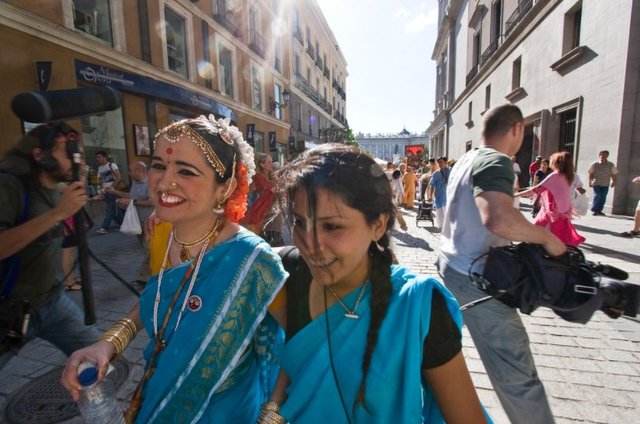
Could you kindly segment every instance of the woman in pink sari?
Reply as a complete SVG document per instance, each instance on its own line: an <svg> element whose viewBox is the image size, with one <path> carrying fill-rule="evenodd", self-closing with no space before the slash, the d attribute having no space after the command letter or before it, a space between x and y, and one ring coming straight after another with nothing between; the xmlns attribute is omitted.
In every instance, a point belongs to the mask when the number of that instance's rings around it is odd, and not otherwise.
<svg viewBox="0 0 640 424"><path fill-rule="evenodd" d="M534 220L535 225L547 228L563 242L568 245L577 246L584 242L585 238L578 234L571 221L573 213L572 204L572 192L571 185L575 177L572 159L568 152L555 152L550 159L550 166L553 172L531 189L518 193L517 197L526 197L536 194L540 197L541 208Z"/></svg>

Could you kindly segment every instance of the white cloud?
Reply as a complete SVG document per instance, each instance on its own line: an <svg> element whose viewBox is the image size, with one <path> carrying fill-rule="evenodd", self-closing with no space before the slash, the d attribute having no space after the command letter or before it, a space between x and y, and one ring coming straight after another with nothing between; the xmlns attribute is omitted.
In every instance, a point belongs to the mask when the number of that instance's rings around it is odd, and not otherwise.
<svg viewBox="0 0 640 424"><path fill-rule="evenodd" d="M416 33L424 31L427 26L433 25L437 23L438 15L438 10L434 9L427 13L420 13L414 16L414 18L407 23L404 28L405 32L412 33Z"/></svg>
<svg viewBox="0 0 640 424"><path fill-rule="evenodd" d="M404 17L409 16L410 14L405 8L401 8L397 10L395 14L395 18Z"/></svg>

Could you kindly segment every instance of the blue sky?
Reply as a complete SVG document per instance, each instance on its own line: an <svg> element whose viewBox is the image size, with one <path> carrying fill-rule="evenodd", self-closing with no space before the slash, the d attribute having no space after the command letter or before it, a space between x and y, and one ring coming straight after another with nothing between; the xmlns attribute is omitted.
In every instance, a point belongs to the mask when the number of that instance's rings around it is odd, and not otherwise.
<svg viewBox="0 0 640 424"><path fill-rule="evenodd" d="M433 117L435 85L435 63L430 59L437 34L437 0L317 0L333 32L348 63L348 76L346 85L347 101L347 119L354 132L373 133L399 133L404 126L411 132L421 133L426 130Z"/></svg>

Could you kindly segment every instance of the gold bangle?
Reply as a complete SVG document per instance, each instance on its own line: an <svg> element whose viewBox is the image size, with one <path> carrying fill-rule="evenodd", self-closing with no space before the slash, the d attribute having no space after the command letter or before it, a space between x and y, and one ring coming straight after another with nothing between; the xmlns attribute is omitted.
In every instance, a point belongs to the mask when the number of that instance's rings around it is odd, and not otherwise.
<svg viewBox="0 0 640 424"><path fill-rule="evenodd" d="M261 406L260 413L257 424L286 424L286 420L279 412L280 403L273 401L268 401Z"/></svg>
<svg viewBox="0 0 640 424"><path fill-rule="evenodd" d="M135 337L137 330L134 321L127 317L124 317L116 322L99 338L112 344L114 348L114 353L110 361L112 361L119 357L124 351L130 342Z"/></svg>

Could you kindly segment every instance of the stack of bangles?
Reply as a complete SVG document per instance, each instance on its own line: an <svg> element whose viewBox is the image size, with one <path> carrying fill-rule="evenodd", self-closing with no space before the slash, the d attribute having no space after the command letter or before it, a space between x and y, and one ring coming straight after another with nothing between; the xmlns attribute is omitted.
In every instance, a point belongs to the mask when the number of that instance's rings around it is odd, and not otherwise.
<svg viewBox="0 0 640 424"><path fill-rule="evenodd" d="M274 401L270 401L263 404L261 408L260 413L257 424L286 424L287 422L283 416L279 412L279 403Z"/></svg>
<svg viewBox="0 0 640 424"><path fill-rule="evenodd" d="M114 353L111 359L112 361L119 357L124 351L133 338L135 337L137 330L135 323L130 318L124 317L116 322L101 336L101 340L104 340L110 343L114 346Z"/></svg>

